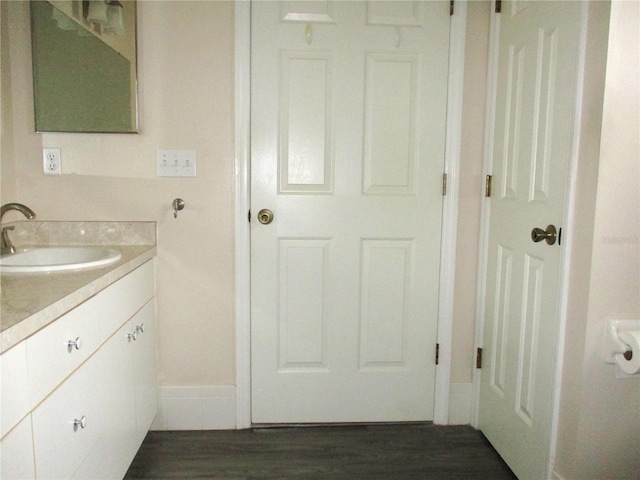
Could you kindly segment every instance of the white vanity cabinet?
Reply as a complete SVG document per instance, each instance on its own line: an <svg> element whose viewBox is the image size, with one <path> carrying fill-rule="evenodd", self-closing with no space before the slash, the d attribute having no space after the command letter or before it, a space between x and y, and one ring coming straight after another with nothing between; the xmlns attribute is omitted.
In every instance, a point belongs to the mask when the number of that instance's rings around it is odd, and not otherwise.
<svg viewBox="0 0 640 480"><path fill-rule="evenodd" d="M13 478L12 472L25 471L29 466L11 465L7 458L8 451L29 446L15 447L19 442L32 441L34 454L31 463L35 465L36 479L105 478L123 478L157 412L155 339L154 284L153 261L149 261L23 342L26 346L29 411L2 441L2 478ZM2 389L3 404L8 392ZM32 436L25 436L24 431L32 432Z"/></svg>
<svg viewBox="0 0 640 480"><path fill-rule="evenodd" d="M154 315L153 302L150 301L112 337L98 353L104 352L104 356L114 360L113 368L104 383L103 389L106 389L103 415L107 426L72 478L89 480L122 478L127 470L154 419L157 409L154 328Z"/></svg>

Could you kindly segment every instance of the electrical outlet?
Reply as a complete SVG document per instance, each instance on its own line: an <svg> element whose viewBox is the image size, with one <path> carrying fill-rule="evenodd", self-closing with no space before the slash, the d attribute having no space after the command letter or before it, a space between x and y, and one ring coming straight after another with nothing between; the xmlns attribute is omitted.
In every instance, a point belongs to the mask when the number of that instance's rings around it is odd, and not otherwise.
<svg viewBox="0 0 640 480"><path fill-rule="evenodd" d="M59 148L43 148L43 171L44 175L61 175L61 152Z"/></svg>

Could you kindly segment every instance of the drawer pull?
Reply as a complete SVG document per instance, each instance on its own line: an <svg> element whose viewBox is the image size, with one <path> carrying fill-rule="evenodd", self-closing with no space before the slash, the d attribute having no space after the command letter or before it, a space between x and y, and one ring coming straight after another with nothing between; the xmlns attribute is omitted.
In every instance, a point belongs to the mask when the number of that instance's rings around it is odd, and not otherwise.
<svg viewBox="0 0 640 480"><path fill-rule="evenodd" d="M138 333L144 333L144 324L142 324L135 327L135 332Z"/></svg>
<svg viewBox="0 0 640 480"><path fill-rule="evenodd" d="M79 427L83 429L87 426L87 421L86 416L83 415L80 419L74 419L73 425L74 429L74 432L78 430L78 426Z"/></svg>
<svg viewBox="0 0 640 480"><path fill-rule="evenodd" d="M67 346L70 353L74 348L77 350L79 350L81 346L81 344L80 337L78 337L74 340L69 340L67 344Z"/></svg>

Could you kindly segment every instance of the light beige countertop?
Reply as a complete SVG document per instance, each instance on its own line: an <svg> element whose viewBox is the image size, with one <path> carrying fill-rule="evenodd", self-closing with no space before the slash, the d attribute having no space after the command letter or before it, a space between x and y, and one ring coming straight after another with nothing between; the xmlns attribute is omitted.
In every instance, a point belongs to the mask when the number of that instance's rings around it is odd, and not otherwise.
<svg viewBox="0 0 640 480"><path fill-rule="evenodd" d="M79 270L45 273L21 274L1 274L0 353L4 352L52 322L154 257L156 252L155 222L30 222L16 222L11 237L17 248L39 245L102 245L119 251L122 257L118 262L102 267Z"/></svg>

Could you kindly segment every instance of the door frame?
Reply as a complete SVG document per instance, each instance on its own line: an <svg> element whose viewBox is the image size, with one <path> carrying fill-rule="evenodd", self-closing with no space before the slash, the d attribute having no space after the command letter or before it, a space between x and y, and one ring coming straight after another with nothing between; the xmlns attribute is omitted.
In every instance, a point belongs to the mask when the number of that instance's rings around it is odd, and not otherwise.
<svg viewBox="0 0 640 480"><path fill-rule="evenodd" d="M250 227L247 217L250 206L250 80L251 0L235 0L235 152L234 177L235 189L235 237L236 377L236 429L251 428L251 334ZM439 301L437 323L439 350L439 362L436 368L434 403L434 424L448 424L455 267L457 228L459 175L466 24L466 1L456 2L450 26L449 69L444 172L447 176L447 194L443 200Z"/></svg>
<svg viewBox="0 0 640 480"><path fill-rule="evenodd" d="M571 275L574 252L577 210L576 199L581 183L579 179L579 167L582 162L598 162L598 154L583 148L584 136L593 135L593 126L585 125L583 118L596 111L599 98L602 107L603 86L596 80L603 75L605 66L600 58L589 58L589 44L603 41L598 32L588 32L589 21L602 15L601 9L590 2L581 2L580 25L575 101L572 124L571 155L569 160L562 231L562 240L564 244L560 267L557 337L557 349L555 357L553 404L547 462L547 478L560 478L553 470L557 446L563 364L564 360L567 317L572 307L569 288L574 279ZM500 14L492 14L490 27L484 148L483 157L483 175L491 175L493 154L492 141L494 135L493 120L495 113L495 91L498 63L497 55L500 29ZM490 200L484 197L481 212L477 283L475 348L483 348L483 338L489 232ZM471 416L471 426L479 428L481 370L476 368L473 374ZM492 0L491 12L495 12L495 0Z"/></svg>

